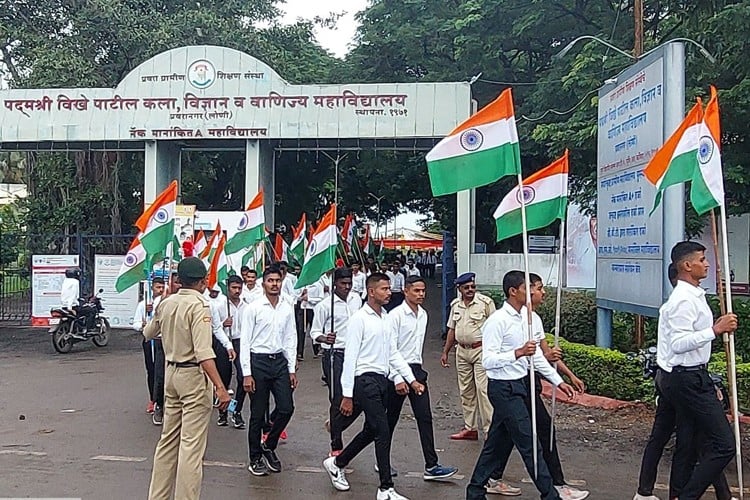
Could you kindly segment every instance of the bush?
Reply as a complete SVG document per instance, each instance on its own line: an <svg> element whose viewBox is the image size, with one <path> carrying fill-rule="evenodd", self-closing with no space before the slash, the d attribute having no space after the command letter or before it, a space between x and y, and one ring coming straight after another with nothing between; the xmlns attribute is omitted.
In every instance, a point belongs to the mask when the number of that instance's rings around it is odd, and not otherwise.
<svg viewBox="0 0 750 500"><path fill-rule="evenodd" d="M745 298L733 299L733 312L737 315L739 327L735 335L736 356L739 363L750 361L750 301ZM709 304L716 318L720 315L719 299L715 296L709 296ZM724 352L723 342L720 337L714 344L713 349L715 353Z"/></svg>
<svg viewBox="0 0 750 500"><path fill-rule="evenodd" d="M750 413L750 363L745 363L741 364L737 364L737 376L738 402L741 413ZM709 367L710 372L720 374L724 376L726 386L726 358L725 353L721 352L713 355Z"/></svg>

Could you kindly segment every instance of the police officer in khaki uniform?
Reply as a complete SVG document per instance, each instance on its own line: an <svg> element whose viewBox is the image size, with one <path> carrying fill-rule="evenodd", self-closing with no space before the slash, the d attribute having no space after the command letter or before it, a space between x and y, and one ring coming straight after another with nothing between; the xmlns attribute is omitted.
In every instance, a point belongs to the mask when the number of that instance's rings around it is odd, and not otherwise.
<svg viewBox="0 0 750 500"><path fill-rule="evenodd" d="M453 300L447 325L448 329L447 337L441 358L442 367L449 367L448 356L455 343L456 347L456 366L464 420L464 429L449 437L455 440L478 440L477 410L481 417L482 428L486 436L489 430L493 411L487 395L487 377L482 362L482 337L481 328L486 320L496 309L494 302L491 298L476 291L475 273L464 273L457 278L455 282L461 297Z"/></svg>
<svg viewBox="0 0 750 500"><path fill-rule="evenodd" d="M150 500L174 499L185 500L199 499L202 477L202 463L206 447L209 423L212 409L212 393L215 386L220 410L225 410L230 402L230 398L220 378L214 360L215 356L212 346L211 316L208 303L203 294L206 288L206 268L200 259L191 257L182 260L178 266L178 274L182 287L179 292L163 300L156 309L153 321L145 327L144 335L148 340L161 334L166 362L164 420L161 437L156 448L149 496Z"/></svg>

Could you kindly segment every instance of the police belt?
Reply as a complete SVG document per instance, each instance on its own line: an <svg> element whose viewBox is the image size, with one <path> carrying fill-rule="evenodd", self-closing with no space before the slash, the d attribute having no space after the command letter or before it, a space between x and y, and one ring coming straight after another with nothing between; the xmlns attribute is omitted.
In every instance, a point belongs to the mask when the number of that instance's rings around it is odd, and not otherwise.
<svg viewBox="0 0 750 500"><path fill-rule="evenodd" d="M465 349L474 349L478 348L482 346L482 342L481 340L473 343L467 344L459 342L456 343L461 347Z"/></svg>
<svg viewBox="0 0 750 500"><path fill-rule="evenodd" d="M181 362L167 361L168 366L174 366L178 368L184 368L199 367L200 365L199 363L195 362Z"/></svg>

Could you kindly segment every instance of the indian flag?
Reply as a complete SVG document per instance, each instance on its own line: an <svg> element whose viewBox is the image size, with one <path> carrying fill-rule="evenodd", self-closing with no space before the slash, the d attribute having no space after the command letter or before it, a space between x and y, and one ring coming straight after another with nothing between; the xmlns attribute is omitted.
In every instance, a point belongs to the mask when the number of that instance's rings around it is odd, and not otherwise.
<svg viewBox="0 0 750 500"><path fill-rule="evenodd" d="M174 235L174 222L176 203L178 188L177 181L173 181L156 199L144 212L138 219L135 224L141 232L140 240L148 255L152 255L165 252L168 244L171 242Z"/></svg>
<svg viewBox="0 0 750 500"><path fill-rule="evenodd" d="M137 284L142 280L148 278L147 257L146 251L141 242L137 235L133 240L122 264L115 284L115 288L118 293L122 292Z"/></svg>
<svg viewBox="0 0 750 500"><path fill-rule="evenodd" d="M264 268L263 257L263 249L266 241L262 241L255 244L252 248L248 249L242 257L241 262L243 266L248 266L256 270L257 275L261 277Z"/></svg>
<svg viewBox="0 0 750 500"><path fill-rule="evenodd" d="M215 289L217 286L226 296L227 279L229 276L229 265L227 257L224 250L226 242L226 237L222 234L219 239L219 243L210 263L207 276L208 289Z"/></svg>
<svg viewBox="0 0 750 500"><path fill-rule="evenodd" d="M507 175L518 174L520 170L520 152L511 91L507 88L498 98L457 127L428 153L426 158L433 195L440 196L489 184Z"/></svg>
<svg viewBox="0 0 750 500"><path fill-rule="evenodd" d="M656 209L660 202L665 188L691 180L698 166L698 156L703 128L702 119L702 106L700 99L693 107L676 131L656 153L644 170L644 175L656 188L657 192L651 214Z"/></svg>
<svg viewBox="0 0 750 500"><path fill-rule="evenodd" d="M227 254L233 254L250 247L265 237L265 222L263 192L262 189L252 201L243 215L239 223L235 234L226 242L226 250Z"/></svg>
<svg viewBox="0 0 750 500"><path fill-rule="evenodd" d="M194 242L194 256L200 256L208 245L205 235L201 228L195 237Z"/></svg>
<svg viewBox="0 0 750 500"><path fill-rule="evenodd" d="M366 228L365 236L362 243L362 247L366 256L370 256L374 255L375 251L374 243L373 243L370 231L370 225L368 224Z"/></svg>
<svg viewBox="0 0 750 500"><path fill-rule="evenodd" d="M182 248L176 235L173 235L171 251L172 259L175 262L179 263L182 259L181 248Z"/></svg>
<svg viewBox="0 0 750 500"><path fill-rule="evenodd" d="M352 252L352 246L355 240L355 234L356 225L355 227L354 219L351 214L347 214L344 224L342 228L342 238L345 250L347 254Z"/></svg>
<svg viewBox="0 0 750 500"><path fill-rule="evenodd" d="M700 134L697 158L699 167L695 169L692 179L690 198L694 208L699 215L724 204L724 190L720 148L720 127L719 110L716 89L711 85L711 97L706 107L700 127Z"/></svg>
<svg viewBox="0 0 750 500"><path fill-rule="evenodd" d="M274 252L277 261L282 262L280 261L289 262L289 246L282 236L281 234L277 233L275 241Z"/></svg>
<svg viewBox="0 0 750 500"><path fill-rule="evenodd" d="M566 150L563 156L548 166L534 173L522 182L522 191L517 187L507 194L494 213L498 241L523 233L521 212L522 200L520 193L523 192L523 205L525 203L527 230L532 230L546 227L556 219L564 219L567 205L568 189L568 151Z"/></svg>
<svg viewBox="0 0 750 500"><path fill-rule="evenodd" d="M303 213L298 225L294 229L293 239L289 250L289 254L292 260L301 266L303 264L305 252L307 247L305 234L306 226L306 214Z"/></svg>
<svg viewBox="0 0 750 500"><path fill-rule="evenodd" d="M325 273L335 267L336 255L336 251L338 243L338 230L336 224L336 205L333 203L330 209L320 222L313 236L305 256L304 263L295 287L297 289L313 284Z"/></svg>
<svg viewBox="0 0 750 500"><path fill-rule="evenodd" d="M207 245L199 256L204 262L208 266L218 248L223 236L223 232L220 221L221 220L217 220L216 226L209 240Z"/></svg>

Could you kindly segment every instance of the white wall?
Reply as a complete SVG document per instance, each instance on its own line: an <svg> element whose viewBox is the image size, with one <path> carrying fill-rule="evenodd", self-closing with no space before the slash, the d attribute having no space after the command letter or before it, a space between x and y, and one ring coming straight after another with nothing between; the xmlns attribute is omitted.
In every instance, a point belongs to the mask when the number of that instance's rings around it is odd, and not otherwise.
<svg viewBox="0 0 750 500"><path fill-rule="evenodd" d="M479 286L501 287L503 277L508 271L525 269L523 254L470 254L470 271L476 273L476 281ZM529 271L541 276L545 284L551 286L556 286L558 274L558 254L530 254L529 259Z"/></svg>

